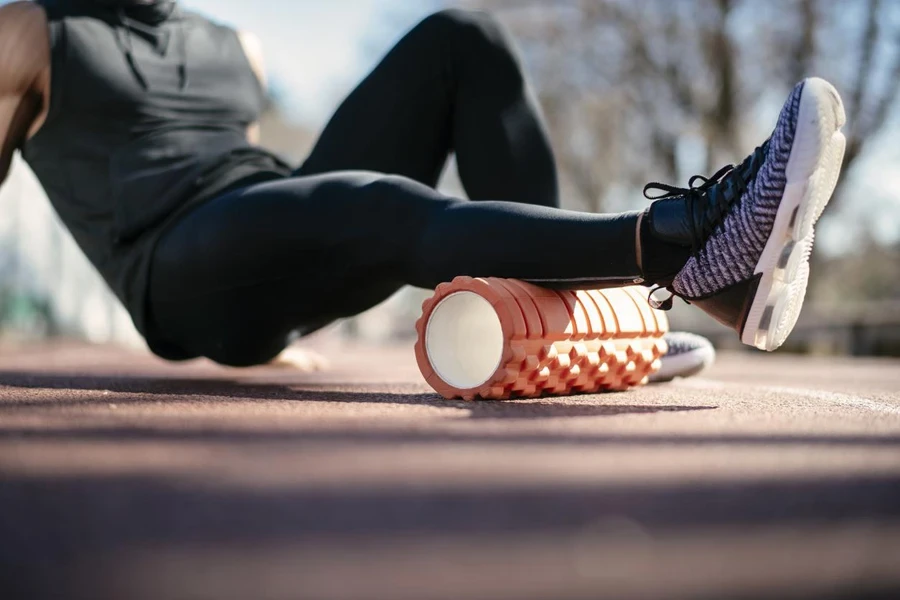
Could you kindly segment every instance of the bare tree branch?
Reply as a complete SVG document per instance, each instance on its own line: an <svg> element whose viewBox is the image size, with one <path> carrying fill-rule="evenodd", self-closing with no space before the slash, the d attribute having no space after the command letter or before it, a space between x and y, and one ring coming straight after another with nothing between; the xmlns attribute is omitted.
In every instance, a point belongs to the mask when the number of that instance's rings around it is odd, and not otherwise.
<svg viewBox="0 0 900 600"><path fill-rule="evenodd" d="M846 166L853 165L871 138L885 126L898 99L900 83L900 54L885 51L889 42L900 43L897 20L888 18L896 6L879 0L843 3L826 0L795 0L788 9L782 0L466 0L468 5L496 10L521 41L543 100L564 182L579 204L602 209L605 195L614 187L638 186L642 181L675 177L682 157L695 162L704 149L709 172L746 154L745 134L762 135L751 116L768 90L783 90L814 71L834 81L839 88L847 90L848 112ZM699 148L695 155L682 155L682 147Z"/></svg>
<svg viewBox="0 0 900 600"><path fill-rule="evenodd" d="M866 24L864 32L860 40L861 44L860 57L855 85L851 95L850 112L851 122L861 125L861 116L863 112L864 96L867 86L871 78L872 61L878 39L878 14L879 0L868 0L866 6Z"/></svg>

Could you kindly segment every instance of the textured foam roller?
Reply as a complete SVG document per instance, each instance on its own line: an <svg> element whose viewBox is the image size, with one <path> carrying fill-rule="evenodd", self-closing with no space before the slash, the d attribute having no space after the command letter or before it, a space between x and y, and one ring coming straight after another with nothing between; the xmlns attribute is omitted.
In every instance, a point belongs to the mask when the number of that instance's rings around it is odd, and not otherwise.
<svg viewBox="0 0 900 600"><path fill-rule="evenodd" d="M492 399L621 390L646 383L648 376L660 368L659 358L668 350L662 336L669 329L665 314L648 306L646 288L632 287L582 291L555 291L512 279L459 277L438 287L433 296L424 302L422 315L416 324L418 338L415 349L419 368L430 385L445 398Z"/></svg>

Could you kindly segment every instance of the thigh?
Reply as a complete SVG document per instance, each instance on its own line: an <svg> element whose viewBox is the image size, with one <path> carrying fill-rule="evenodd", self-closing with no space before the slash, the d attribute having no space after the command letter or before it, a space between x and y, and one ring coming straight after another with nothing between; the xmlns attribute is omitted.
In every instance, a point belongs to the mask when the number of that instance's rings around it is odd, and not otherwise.
<svg viewBox="0 0 900 600"><path fill-rule="evenodd" d="M221 363L239 365L264 362L280 352L292 331L310 332L337 318L349 316L375 305L402 286L404 261L417 242L416 235L432 213L450 202L427 187L403 178L356 172L292 178L250 186L211 201L186 215L165 234L156 247L151 268L150 315L155 328L168 341L191 353L206 356Z"/></svg>

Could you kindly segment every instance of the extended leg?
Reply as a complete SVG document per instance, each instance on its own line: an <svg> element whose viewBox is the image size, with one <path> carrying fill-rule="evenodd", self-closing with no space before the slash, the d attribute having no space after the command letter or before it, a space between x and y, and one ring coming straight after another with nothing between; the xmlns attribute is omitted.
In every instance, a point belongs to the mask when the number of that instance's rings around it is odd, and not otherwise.
<svg viewBox="0 0 900 600"><path fill-rule="evenodd" d="M258 184L211 201L186 216L161 240L154 258L151 287L151 316L157 329L189 353L206 356L225 364L246 365L268 361L283 348L291 331L309 332L340 317L353 315L380 302L405 283L428 288L459 275L511 277L570 287L586 287L630 281L638 275L634 254L635 215L596 215L504 202L467 202L448 198L428 187L405 178L367 173L341 173Z"/></svg>

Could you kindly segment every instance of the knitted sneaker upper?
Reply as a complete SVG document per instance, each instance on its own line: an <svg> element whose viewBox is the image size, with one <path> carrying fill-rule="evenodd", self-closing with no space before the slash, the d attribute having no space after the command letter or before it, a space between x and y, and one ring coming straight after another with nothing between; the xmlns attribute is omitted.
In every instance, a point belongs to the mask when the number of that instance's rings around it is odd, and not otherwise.
<svg viewBox="0 0 900 600"><path fill-rule="evenodd" d="M688 353L703 348L711 347L711 342L705 338L699 335L686 332L669 332L665 334L664 339L667 343L668 349L666 356L670 357Z"/></svg>
<svg viewBox="0 0 900 600"><path fill-rule="evenodd" d="M673 281L673 288L679 295L689 298L703 297L751 277L773 227L786 182L785 170L790 155L797 123L803 82L797 84L785 103L774 131L763 163L754 179L709 237L700 251L688 261Z"/></svg>

